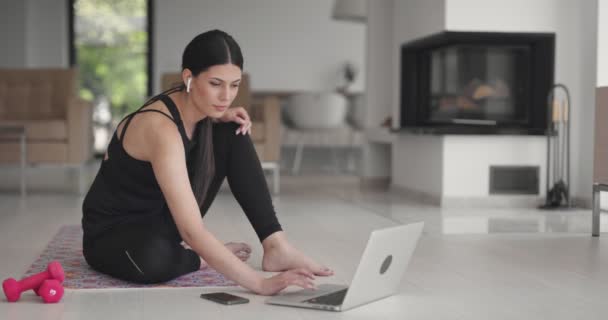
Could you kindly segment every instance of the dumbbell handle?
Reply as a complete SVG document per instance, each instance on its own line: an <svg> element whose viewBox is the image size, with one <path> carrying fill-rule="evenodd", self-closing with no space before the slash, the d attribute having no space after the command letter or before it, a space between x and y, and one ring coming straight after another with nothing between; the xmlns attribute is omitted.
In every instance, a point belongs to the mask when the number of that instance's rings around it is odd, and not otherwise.
<svg viewBox="0 0 608 320"><path fill-rule="evenodd" d="M46 280L50 280L53 279L58 280L59 283L62 283L64 279L64 273L63 269L60 264L56 261L52 261L47 267L47 269L39 273L23 279L17 281L19 286L23 292L24 291L32 289L37 292L38 287Z"/></svg>
<svg viewBox="0 0 608 320"><path fill-rule="evenodd" d="M18 282L23 291L29 290L32 289L36 289L42 284L44 280L50 279L51 277L48 271L44 271L39 273L23 279L19 280Z"/></svg>

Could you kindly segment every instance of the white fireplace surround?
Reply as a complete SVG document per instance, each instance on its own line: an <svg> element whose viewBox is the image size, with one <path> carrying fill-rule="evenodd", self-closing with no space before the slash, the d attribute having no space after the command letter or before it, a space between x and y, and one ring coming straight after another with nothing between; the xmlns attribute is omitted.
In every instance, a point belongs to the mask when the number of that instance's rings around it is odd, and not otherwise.
<svg viewBox="0 0 608 320"><path fill-rule="evenodd" d="M423 198L432 203L444 206L474 205L489 206L534 206L541 203L545 195L546 145L546 138L542 136L527 136L449 135L424 135L402 134L395 142L392 164L400 170L393 170L393 185L397 188ZM539 166L539 189L537 195L502 195L494 196L490 194L490 166Z"/></svg>

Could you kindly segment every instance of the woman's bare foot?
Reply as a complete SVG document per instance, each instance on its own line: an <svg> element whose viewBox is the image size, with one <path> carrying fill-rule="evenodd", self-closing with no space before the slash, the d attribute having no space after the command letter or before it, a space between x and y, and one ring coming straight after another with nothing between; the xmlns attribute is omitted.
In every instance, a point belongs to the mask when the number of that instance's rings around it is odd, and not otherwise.
<svg viewBox="0 0 608 320"><path fill-rule="evenodd" d="M262 264L262 268L264 271L279 272L302 267L309 269L317 276L330 276L334 274L332 270L324 266L317 263L288 243L283 232L276 232L263 241L264 251Z"/></svg>
<svg viewBox="0 0 608 320"><path fill-rule="evenodd" d="M242 261L246 261L249 259L251 252L251 248L248 244L244 243L229 242L224 245L232 252ZM199 269L203 269L208 266L201 256L200 258L201 264ZM184 242L182 242L182 246L184 246L187 250L192 248Z"/></svg>

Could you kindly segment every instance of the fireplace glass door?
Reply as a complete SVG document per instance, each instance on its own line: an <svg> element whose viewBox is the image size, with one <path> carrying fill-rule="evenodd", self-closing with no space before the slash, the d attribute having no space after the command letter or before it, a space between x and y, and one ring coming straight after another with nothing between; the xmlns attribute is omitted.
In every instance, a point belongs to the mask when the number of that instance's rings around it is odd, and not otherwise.
<svg viewBox="0 0 608 320"><path fill-rule="evenodd" d="M527 111L530 106L530 49L526 46L508 46L464 45L450 45L427 51L428 80L423 86L422 99L426 100L427 110L427 121L431 123L465 123L494 125L499 124L518 124L527 122L529 116Z"/></svg>

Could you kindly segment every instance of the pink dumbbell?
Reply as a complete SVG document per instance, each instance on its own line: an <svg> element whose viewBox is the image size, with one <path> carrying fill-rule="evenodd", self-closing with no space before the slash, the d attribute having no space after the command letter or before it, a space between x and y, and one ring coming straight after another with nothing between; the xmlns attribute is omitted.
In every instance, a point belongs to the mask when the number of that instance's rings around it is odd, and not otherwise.
<svg viewBox="0 0 608 320"><path fill-rule="evenodd" d="M3 283L3 289L8 301L13 302L19 300L21 293L30 289L38 290L45 280L55 280L61 284L64 279L64 272L59 262L53 261L48 265L47 270L18 281L12 278L6 279Z"/></svg>
<svg viewBox="0 0 608 320"><path fill-rule="evenodd" d="M64 289L62 285L59 281L54 279L45 280L40 287L37 292L38 295L42 297L43 301L46 303L55 303L61 300L64 293Z"/></svg>

